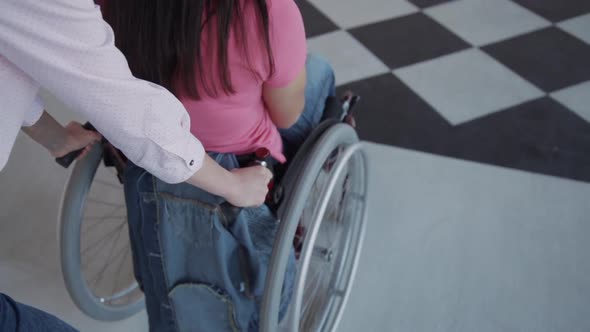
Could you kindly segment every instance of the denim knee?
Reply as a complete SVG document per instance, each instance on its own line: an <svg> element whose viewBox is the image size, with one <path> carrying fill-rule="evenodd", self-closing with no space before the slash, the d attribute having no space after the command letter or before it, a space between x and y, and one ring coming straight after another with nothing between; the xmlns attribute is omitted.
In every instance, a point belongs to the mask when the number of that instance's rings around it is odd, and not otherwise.
<svg viewBox="0 0 590 332"><path fill-rule="evenodd" d="M328 88L328 96L332 96L335 95L335 76L334 71L332 67L328 61L323 57L319 55L315 54L308 54L306 62L307 80L308 82L312 82L315 84L323 86Z"/></svg>

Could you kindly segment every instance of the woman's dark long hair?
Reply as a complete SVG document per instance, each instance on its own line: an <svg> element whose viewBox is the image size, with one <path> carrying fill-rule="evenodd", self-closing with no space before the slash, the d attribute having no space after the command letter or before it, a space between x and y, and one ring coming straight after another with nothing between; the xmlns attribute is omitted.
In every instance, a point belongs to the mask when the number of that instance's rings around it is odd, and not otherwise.
<svg viewBox="0 0 590 332"><path fill-rule="evenodd" d="M190 0L106 0L102 8L104 18L111 26L115 33L115 43L125 56L132 72L136 77L150 81L165 87L175 94L181 89L190 96L196 99L200 98L199 90L213 97L218 96L220 87L227 96L235 92L228 67L228 44L230 33L234 33L247 56L247 33L261 34L266 48L267 59L271 74L275 70L269 38L269 18L266 0ZM246 27L244 16L244 6L248 3L254 5L257 16L258 27ZM216 31L216 40L210 40L209 45L215 45L214 49L202 49L201 37L208 31ZM214 55L218 60L218 68L211 68L210 63L205 63L204 59L211 59ZM210 75L218 75L219 80L213 80ZM217 86L211 82L221 82L221 87Z"/></svg>

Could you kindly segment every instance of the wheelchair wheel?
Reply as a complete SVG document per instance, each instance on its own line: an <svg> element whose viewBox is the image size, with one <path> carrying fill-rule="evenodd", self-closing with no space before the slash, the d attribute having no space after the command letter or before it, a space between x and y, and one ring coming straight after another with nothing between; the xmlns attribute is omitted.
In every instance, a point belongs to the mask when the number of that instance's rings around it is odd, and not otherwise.
<svg viewBox="0 0 590 332"><path fill-rule="evenodd" d="M132 315L143 308L143 295L134 277L123 187L120 183L113 168L108 168L103 165L103 147L98 143L85 158L76 162L66 186L61 205L59 236L61 264L65 283L71 297L79 309L94 319L108 321L123 319Z"/></svg>
<svg viewBox="0 0 590 332"><path fill-rule="evenodd" d="M344 124L335 124L326 129L308 151L300 151L283 179L291 191L287 193L279 213L281 222L275 242L267 276L261 311L261 331L268 332L281 330L294 331L335 331L350 292L358 261L365 230L367 191L367 161L354 129ZM287 315L279 325L278 312L282 286L287 264L295 236L300 244L300 251L297 263L297 274L292 298Z"/></svg>

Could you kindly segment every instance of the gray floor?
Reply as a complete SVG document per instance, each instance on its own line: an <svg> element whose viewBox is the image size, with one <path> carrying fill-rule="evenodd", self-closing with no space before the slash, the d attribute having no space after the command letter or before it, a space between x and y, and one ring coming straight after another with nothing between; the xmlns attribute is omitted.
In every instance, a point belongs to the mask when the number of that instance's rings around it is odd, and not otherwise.
<svg viewBox="0 0 590 332"><path fill-rule="evenodd" d="M590 326L590 262L587 253L590 246L587 242L590 188L587 184L401 150L375 146L371 148L373 158L371 212L366 242L355 287L340 331L590 331Z"/></svg>
<svg viewBox="0 0 590 332"><path fill-rule="evenodd" d="M452 159L384 146L370 145L371 171L371 198L368 231L358 277L339 331L590 331L590 262L587 253L590 246L587 242L590 187L584 183ZM57 209L67 172L55 165L48 154L25 137L20 137L8 166L0 175L0 276L0 290L22 301L52 312L84 331L147 331L145 312L126 321L109 324L94 321L77 310L67 295L61 278L57 250L56 224ZM53 101L49 108L61 119L71 119L71 115Z"/></svg>

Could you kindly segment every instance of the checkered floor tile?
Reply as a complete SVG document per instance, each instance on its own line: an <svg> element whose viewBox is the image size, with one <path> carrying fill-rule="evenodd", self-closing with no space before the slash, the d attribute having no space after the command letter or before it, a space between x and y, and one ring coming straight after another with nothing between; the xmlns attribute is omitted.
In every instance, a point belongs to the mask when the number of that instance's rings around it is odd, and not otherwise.
<svg viewBox="0 0 590 332"><path fill-rule="evenodd" d="M305 21L310 51L325 56L334 64L340 92L350 89L363 96L357 115L360 136L365 140L480 162L590 182L590 0L351 0L298 0Z"/></svg>

